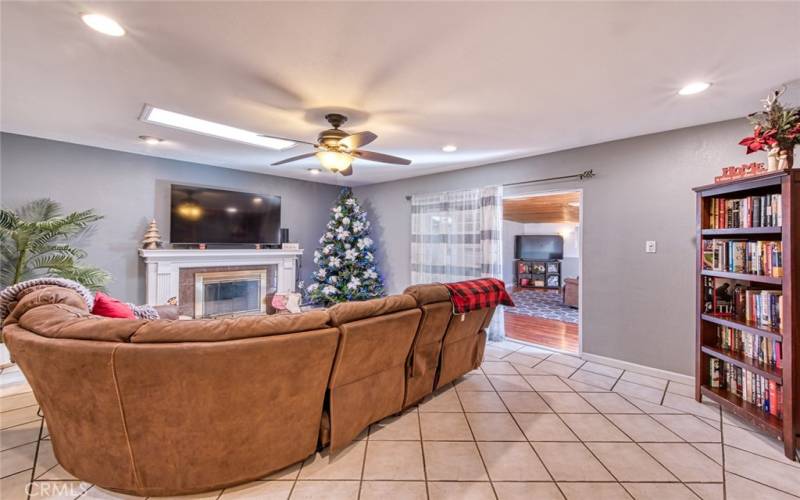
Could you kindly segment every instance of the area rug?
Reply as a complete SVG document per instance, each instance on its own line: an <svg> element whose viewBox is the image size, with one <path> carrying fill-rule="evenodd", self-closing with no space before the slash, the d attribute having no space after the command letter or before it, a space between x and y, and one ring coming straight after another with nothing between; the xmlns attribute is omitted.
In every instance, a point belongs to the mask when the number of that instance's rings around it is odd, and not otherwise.
<svg viewBox="0 0 800 500"><path fill-rule="evenodd" d="M554 290L516 289L511 292L511 294L516 307L506 307L505 310L509 312L547 319L556 320L571 323L578 323L578 309L573 308L563 305L560 291Z"/></svg>

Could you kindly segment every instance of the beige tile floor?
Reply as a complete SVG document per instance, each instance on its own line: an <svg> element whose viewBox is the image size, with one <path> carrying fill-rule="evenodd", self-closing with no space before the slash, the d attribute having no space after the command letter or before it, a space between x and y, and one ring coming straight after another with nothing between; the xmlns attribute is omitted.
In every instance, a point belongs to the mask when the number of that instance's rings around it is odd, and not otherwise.
<svg viewBox="0 0 800 500"><path fill-rule="evenodd" d="M403 414L375 424L348 448L332 457L324 452L261 480L238 487L187 497L199 499L432 499L559 499L645 499L760 500L800 498L800 464L785 459L780 443L762 435L712 403L695 403L689 386L511 342L489 344L484 365ZM31 498L69 498L96 499L128 498L76 480L56 463L46 429L28 385L15 366L0 371L0 498L8 500ZM44 436L35 457L40 428Z"/></svg>

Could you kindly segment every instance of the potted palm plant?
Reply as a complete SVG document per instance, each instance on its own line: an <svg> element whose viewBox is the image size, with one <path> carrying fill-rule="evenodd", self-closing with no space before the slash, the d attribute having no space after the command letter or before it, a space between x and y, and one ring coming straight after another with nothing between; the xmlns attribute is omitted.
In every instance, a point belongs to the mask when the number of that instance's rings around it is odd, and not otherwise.
<svg viewBox="0 0 800 500"><path fill-rule="evenodd" d="M92 228L93 224L103 217L90 210L73 212L63 216L61 205L49 199L37 199L15 210L0 209L0 289L29 279L47 276L64 278L74 280L94 291L102 289L111 277L106 271L82 264L86 256L85 251L73 245L76 239Z"/></svg>

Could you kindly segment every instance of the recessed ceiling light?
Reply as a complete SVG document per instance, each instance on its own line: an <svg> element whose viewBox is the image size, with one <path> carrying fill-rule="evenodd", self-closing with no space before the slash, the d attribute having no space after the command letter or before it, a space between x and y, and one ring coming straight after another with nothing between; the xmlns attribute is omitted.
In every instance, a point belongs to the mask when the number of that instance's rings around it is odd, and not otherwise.
<svg viewBox="0 0 800 500"><path fill-rule="evenodd" d="M457 146L450 144L443 146L442 149L443 152L449 153L457 151Z"/></svg>
<svg viewBox="0 0 800 500"><path fill-rule="evenodd" d="M308 172L313 175L317 175L320 174L321 170L317 168L312 168L308 169Z"/></svg>
<svg viewBox="0 0 800 500"><path fill-rule="evenodd" d="M237 208L235 207L227 207L226 210L229 213L235 213L237 212Z"/></svg>
<svg viewBox="0 0 800 500"><path fill-rule="evenodd" d="M693 82L686 85L679 90L678 94L683 96L697 94L702 92L708 89L711 85L711 83L705 82Z"/></svg>
<svg viewBox="0 0 800 500"><path fill-rule="evenodd" d="M149 145L157 145L163 142L163 139L162 139L155 137L143 135L142 135L138 138Z"/></svg>
<svg viewBox="0 0 800 500"><path fill-rule="evenodd" d="M296 142L261 135L254 132L182 114L146 105L140 118L144 122L157 124L210 136L267 148L277 150L284 150L294 146Z"/></svg>
<svg viewBox="0 0 800 500"><path fill-rule="evenodd" d="M94 30L106 35L117 37L121 37L126 33L124 29L121 25L111 18L100 14L85 14L81 16L84 23Z"/></svg>

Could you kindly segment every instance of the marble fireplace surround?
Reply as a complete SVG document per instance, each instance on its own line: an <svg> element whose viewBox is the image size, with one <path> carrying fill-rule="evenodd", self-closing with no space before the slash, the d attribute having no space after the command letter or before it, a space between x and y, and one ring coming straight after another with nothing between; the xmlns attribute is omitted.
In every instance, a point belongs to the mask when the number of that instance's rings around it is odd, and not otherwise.
<svg viewBox="0 0 800 500"><path fill-rule="evenodd" d="M167 303L171 299L181 296L181 270L185 276L195 274L185 272L190 270L199 271L204 269L221 268L228 270L238 270L271 268L275 270L277 281L276 293L295 292L297 263L304 250L260 249L240 249L169 249L139 250L139 254L144 260L146 271L146 303L154 305ZM187 301L182 298L179 307ZM192 312L194 290L192 290Z"/></svg>
<svg viewBox="0 0 800 500"><path fill-rule="evenodd" d="M250 275L249 278L255 278L257 273L264 272L265 277L259 301L266 300L265 312L272 312L271 300L276 290L275 286L278 264L268 264L270 265L209 267L191 268L185 267L179 270L179 292L178 297L179 315L198 317L203 314L198 308L202 302L198 296L198 290L203 286L198 284L198 276L219 273L222 280L229 278L234 281L240 278L234 275L242 272Z"/></svg>

